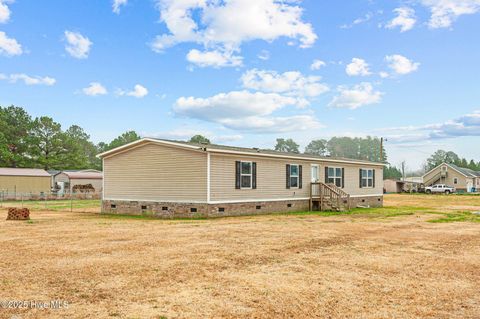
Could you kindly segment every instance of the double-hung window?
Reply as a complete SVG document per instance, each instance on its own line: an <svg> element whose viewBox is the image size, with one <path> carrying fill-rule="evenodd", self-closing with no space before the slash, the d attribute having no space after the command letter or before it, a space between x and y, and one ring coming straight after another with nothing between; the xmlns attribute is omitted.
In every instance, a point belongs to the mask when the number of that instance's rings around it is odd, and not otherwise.
<svg viewBox="0 0 480 319"><path fill-rule="evenodd" d="M342 182L343 177L342 174L342 168L328 167L327 174L328 172L327 182L331 184L335 184L338 187L343 187Z"/></svg>
<svg viewBox="0 0 480 319"><path fill-rule="evenodd" d="M252 162L243 162L242 160L241 165L240 175L241 185L241 189L245 188L247 189L252 188Z"/></svg>
<svg viewBox="0 0 480 319"><path fill-rule="evenodd" d="M361 187L364 188L372 188L374 184L373 180L374 178L374 176L373 169L362 169L361 172Z"/></svg>
<svg viewBox="0 0 480 319"><path fill-rule="evenodd" d="M290 167L290 187L293 188L298 188L299 186L299 165L295 164L291 164Z"/></svg>

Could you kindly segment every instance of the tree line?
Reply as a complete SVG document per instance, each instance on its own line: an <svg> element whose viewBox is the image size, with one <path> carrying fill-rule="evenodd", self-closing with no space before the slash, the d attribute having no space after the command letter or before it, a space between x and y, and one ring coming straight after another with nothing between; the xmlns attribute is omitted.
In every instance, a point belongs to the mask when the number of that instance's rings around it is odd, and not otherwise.
<svg viewBox="0 0 480 319"><path fill-rule="evenodd" d="M103 142L96 144L91 141L89 135L79 125L73 125L64 130L59 123L46 116L32 118L23 108L14 106L6 107L0 107L0 167L38 168L63 170L72 169L84 169L88 168L101 169L101 159L95 158L97 154L139 139L139 135L133 131L126 132L109 143Z"/></svg>
<svg viewBox="0 0 480 319"><path fill-rule="evenodd" d="M425 166L425 170L428 171L434 168L443 163L453 164L460 167L470 169L476 171L480 171L480 161L478 162L472 159L468 161L466 158L462 158L457 154L452 151L438 150L428 158Z"/></svg>
<svg viewBox="0 0 480 319"><path fill-rule="evenodd" d="M109 142L93 143L84 129L77 125L73 125L64 130L60 124L47 116L32 118L23 108L14 106L6 107L0 107L0 167L24 167L62 170L94 168L101 169L101 161L95 155L140 139L139 135L134 131L128 131ZM317 139L310 142L305 148L303 153L307 154L324 156L341 157L385 163L384 178L400 179L405 172L394 166L388 165L386 149L381 144L380 138L368 136L366 138L334 137L327 139ZM473 170L480 171L480 162L459 157L456 153L450 151L438 150L428 158L422 171L425 172L445 162ZM292 139L277 138L274 149L278 151L297 153L301 153L299 144ZM191 137L190 142L211 144L210 140L201 135Z"/></svg>

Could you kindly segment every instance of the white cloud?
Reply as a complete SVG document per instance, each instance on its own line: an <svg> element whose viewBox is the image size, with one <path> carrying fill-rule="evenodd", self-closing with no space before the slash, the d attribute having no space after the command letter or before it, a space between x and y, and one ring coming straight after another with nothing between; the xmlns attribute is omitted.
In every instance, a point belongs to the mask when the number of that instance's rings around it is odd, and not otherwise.
<svg viewBox="0 0 480 319"><path fill-rule="evenodd" d="M233 52L220 52L219 50L207 51L202 52L196 49L192 49L187 55L187 60L192 63L200 67L215 67L215 68L231 66L231 67L238 66L242 66L242 57L233 55Z"/></svg>
<svg viewBox="0 0 480 319"><path fill-rule="evenodd" d="M277 73L276 71L251 69L244 73L241 78L242 83L245 88L257 90L265 92L282 93L289 96L305 97L309 98L318 96L330 90L327 85L320 82L321 77L317 76L305 76L301 73L297 71L292 71L281 73ZM304 107L305 105L305 101L301 101Z"/></svg>
<svg viewBox="0 0 480 319"><path fill-rule="evenodd" d="M393 28L400 27L400 32L405 32L412 29L414 26L416 22L415 12L412 8L406 7L401 7L393 10L397 15L397 16L386 25L386 28L391 29L395 29Z"/></svg>
<svg viewBox="0 0 480 319"><path fill-rule="evenodd" d="M324 126L319 123L312 115L297 115L296 116L276 117L249 117L242 119L227 119L223 121L223 125L228 128L251 133L262 133L267 134L293 132L323 128Z"/></svg>
<svg viewBox="0 0 480 319"><path fill-rule="evenodd" d="M365 60L358 58L353 58L351 63L346 66L346 73L350 76L367 76L371 74L368 63L367 64Z"/></svg>
<svg viewBox="0 0 480 319"><path fill-rule="evenodd" d="M256 56L260 59L265 61L270 59L270 52L267 50L263 50Z"/></svg>
<svg viewBox="0 0 480 319"><path fill-rule="evenodd" d="M310 67L311 70L318 70L327 65L326 64L324 61L317 59L315 59L312 63Z"/></svg>
<svg viewBox="0 0 480 319"><path fill-rule="evenodd" d="M13 0L0 0L0 23L6 23L8 22L10 18L11 12L8 6L6 5L13 2Z"/></svg>
<svg viewBox="0 0 480 319"><path fill-rule="evenodd" d="M383 71L381 72L379 72L379 76L382 78L387 78L391 75L387 72Z"/></svg>
<svg viewBox="0 0 480 319"><path fill-rule="evenodd" d="M387 56L386 55L385 59L389 64L389 68L393 70L396 74L403 75L411 73L417 71L420 65L420 63L418 63L414 62L403 56L398 54Z"/></svg>
<svg viewBox="0 0 480 319"><path fill-rule="evenodd" d="M21 45L14 39L7 36L5 32L1 31L0 32L0 55L9 56L21 55L23 52Z"/></svg>
<svg viewBox="0 0 480 319"><path fill-rule="evenodd" d="M113 12L117 14L119 14L120 13L120 9L121 7L126 5L128 1L129 0L113 0L112 7Z"/></svg>
<svg viewBox="0 0 480 319"><path fill-rule="evenodd" d="M387 136L390 142L400 144L424 141L438 140L442 139L473 136L480 137L480 110L479 110L442 123L433 124L429 124L421 126L414 126L400 127L386 128L379 130Z"/></svg>
<svg viewBox="0 0 480 319"><path fill-rule="evenodd" d="M224 54L238 52L243 42L255 40L264 40L270 42L282 37L299 40L301 48L311 47L317 38L310 23L303 22L301 18L304 9L296 5L297 1L263 0L232 0L228 1L208 0L157 0L161 21L165 23L170 33L157 36L152 44L152 49L159 52L177 44L185 42L191 42L201 44L207 52L218 51ZM205 65L220 66L231 66L231 63L208 63ZM207 58L197 54L198 58L203 61ZM198 16L196 20L193 15Z"/></svg>
<svg viewBox="0 0 480 319"><path fill-rule="evenodd" d="M462 15L473 14L477 13L480 9L480 0L421 0L422 4L430 9L431 13L430 19L428 23L429 27L433 29L440 28L446 28L450 27L457 18Z"/></svg>
<svg viewBox="0 0 480 319"><path fill-rule="evenodd" d="M12 74L8 76L4 75L0 75L0 79L7 80L12 83L15 83L19 81L23 81L25 85L43 85L50 86L54 85L56 82L55 78L47 77L31 76L24 74Z"/></svg>
<svg viewBox="0 0 480 319"><path fill-rule="evenodd" d="M143 86L139 84L134 85L134 89L130 91L125 91L120 89L116 91L116 94L120 96L129 96L138 98L142 98L148 95L148 89Z"/></svg>
<svg viewBox="0 0 480 319"><path fill-rule="evenodd" d="M368 12L365 16L355 19L351 24L345 24L341 26L340 27L340 28L345 29L349 29L356 25L362 24L367 22L371 20L372 19L374 15L372 12Z"/></svg>
<svg viewBox="0 0 480 319"><path fill-rule="evenodd" d="M367 82L363 82L350 88L345 86L339 86L338 90L340 94L333 99L329 104L329 106L339 108L357 109L363 106L380 103L383 93L379 91L375 91L372 85Z"/></svg>
<svg viewBox="0 0 480 319"><path fill-rule="evenodd" d="M298 99L291 97L285 96L275 93L271 93L240 91L233 91L226 93L221 93L211 97L205 98L183 97L177 99L173 109L176 115L188 117L219 124L227 128L242 131L262 133L285 132L316 128L321 126L313 116L309 115L299 115L283 117L270 116L275 112L287 106L291 106L296 105Z"/></svg>
<svg viewBox="0 0 480 319"><path fill-rule="evenodd" d="M253 93L246 91L234 91L227 93L221 93L208 98L181 97L177 100L173 110L178 114L201 119L221 121L227 118L243 118L251 116L261 116L268 115L277 110L287 105L296 105L296 99L291 97L287 97L274 93L265 93L259 92Z"/></svg>
<svg viewBox="0 0 480 319"><path fill-rule="evenodd" d="M65 49L72 57L80 59L85 59L87 58L92 45L93 44L88 38L77 32L65 31L64 33L67 44L65 47Z"/></svg>
<svg viewBox="0 0 480 319"><path fill-rule="evenodd" d="M82 90L85 95L92 96L105 95L108 93L106 88L100 83L96 82L91 82L89 86L85 88L82 89Z"/></svg>

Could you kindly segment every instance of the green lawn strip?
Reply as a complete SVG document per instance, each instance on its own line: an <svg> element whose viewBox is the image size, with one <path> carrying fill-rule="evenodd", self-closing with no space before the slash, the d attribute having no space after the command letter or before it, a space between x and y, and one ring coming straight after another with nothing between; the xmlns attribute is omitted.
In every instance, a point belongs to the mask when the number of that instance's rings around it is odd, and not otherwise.
<svg viewBox="0 0 480 319"><path fill-rule="evenodd" d="M433 223L440 223L461 222L471 222L480 223L480 216L476 215L469 211L456 211L458 212L440 213L442 217L434 219L428 220L428 222Z"/></svg>

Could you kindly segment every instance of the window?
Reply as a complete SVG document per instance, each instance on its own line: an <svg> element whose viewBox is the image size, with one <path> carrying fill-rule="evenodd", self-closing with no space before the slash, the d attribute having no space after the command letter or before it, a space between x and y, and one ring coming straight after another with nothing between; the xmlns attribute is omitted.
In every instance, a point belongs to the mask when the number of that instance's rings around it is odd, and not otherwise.
<svg viewBox="0 0 480 319"><path fill-rule="evenodd" d="M454 184L458 184L458 178L454 178Z"/></svg>
<svg viewBox="0 0 480 319"><path fill-rule="evenodd" d="M298 188L299 186L299 165L293 164L291 164L290 167L290 187L293 188Z"/></svg>
<svg viewBox="0 0 480 319"><path fill-rule="evenodd" d="M311 168L311 179L312 183L318 182L319 180L319 166L317 165L312 165Z"/></svg>
<svg viewBox="0 0 480 319"><path fill-rule="evenodd" d="M328 171L327 183L336 185L338 187L342 187L342 169L340 168L330 167L329 166Z"/></svg>
<svg viewBox="0 0 480 319"><path fill-rule="evenodd" d="M362 169L361 172L361 187L364 188L369 188L373 187L374 184L373 179L374 178L373 169Z"/></svg>
<svg viewBox="0 0 480 319"><path fill-rule="evenodd" d="M241 180L241 188L252 188L252 162L241 162L240 178Z"/></svg>

